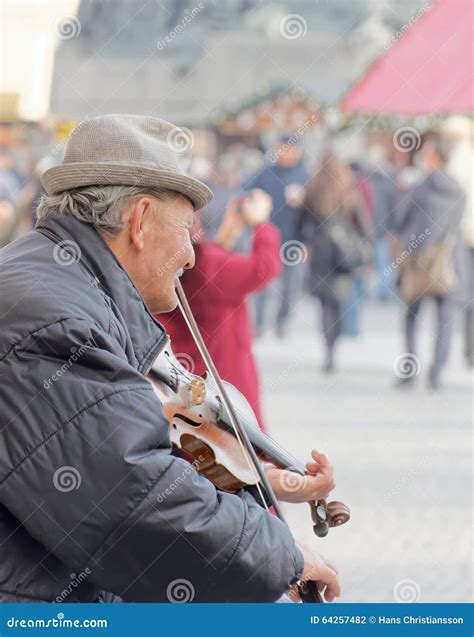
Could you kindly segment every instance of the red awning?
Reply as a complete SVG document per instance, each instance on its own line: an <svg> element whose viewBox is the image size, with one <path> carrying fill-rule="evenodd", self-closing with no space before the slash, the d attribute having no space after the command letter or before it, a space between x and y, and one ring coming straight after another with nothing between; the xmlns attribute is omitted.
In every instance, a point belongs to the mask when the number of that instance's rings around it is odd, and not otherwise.
<svg viewBox="0 0 474 637"><path fill-rule="evenodd" d="M406 26L407 30L369 69L362 78L351 88L342 101L341 108L345 113L373 113L387 115L409 115L447 113L469 113L474 111L473 68L473 0L438 0L430 9L428 1L418 12L419 18Z"/></svg>

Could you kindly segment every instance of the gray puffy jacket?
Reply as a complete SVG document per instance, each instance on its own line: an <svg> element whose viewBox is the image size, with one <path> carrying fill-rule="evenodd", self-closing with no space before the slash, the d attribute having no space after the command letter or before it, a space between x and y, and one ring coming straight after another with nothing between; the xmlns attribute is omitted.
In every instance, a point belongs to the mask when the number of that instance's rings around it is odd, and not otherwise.
<svg viewBox="0 0 474 637"><path fill-rule="evenodd" d="M218 492L209 480L199 476L188 463L172 454L166 418L145 376L167 340L163 328L153 319L132 282L94 228L67 216L51 215L33 231L0 250L0 601L93 601L114 596L133 602L166 602L181 597L200 602L274 601L302 574L303 558L284 524L261 508L247 491L234 495Z"/></svg>

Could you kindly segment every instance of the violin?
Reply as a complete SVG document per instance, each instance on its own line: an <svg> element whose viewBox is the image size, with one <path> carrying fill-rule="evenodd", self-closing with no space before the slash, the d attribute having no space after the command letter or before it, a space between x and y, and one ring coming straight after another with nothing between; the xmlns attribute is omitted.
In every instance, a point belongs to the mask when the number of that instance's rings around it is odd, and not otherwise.
<svg viewBox="0 0 474 637"><path fill-rule="evenodd" d="M179 281L177 287L180 308L208 369L202 376L192 374L174 356L169 343L161 352L150 371L148 379L161 403L164 414L170 424L170 438L173 446L192 462L197 471L206 477L219 489L233 494L245 487L253 486L257 489L262 503L267 509L272 506L276 515L285 521L281 508L266 477L262 463L269 462L281 469L285 469L303 477L307 475L306 467L273 439L261 430L251 407L243 395L231 383L221 380L203 342ZM309 502L314 533L320 537L326 536L330 528L339 526L350 520L349 508L342 502ZM315 582L303 582L298 585L300 597L305 602L323 602Z"/></svg>

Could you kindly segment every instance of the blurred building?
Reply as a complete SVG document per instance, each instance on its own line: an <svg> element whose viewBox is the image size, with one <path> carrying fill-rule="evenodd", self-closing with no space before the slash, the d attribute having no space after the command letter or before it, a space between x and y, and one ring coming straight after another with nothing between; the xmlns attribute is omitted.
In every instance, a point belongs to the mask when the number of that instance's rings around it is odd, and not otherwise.
<svg viewBox="0 0 474 637"><path fill-rule="evenodd" d="M76 119L108 112L126 112L157 115L183 125L194 126L219 119L225 111L238 109L239 104L282 83L290 83L323 104L337 99L380 52L392 34L421 5L421 0L332 0L326 3L307 0L282 1L230 0L191 3L187 0L137 0L82 0L77 15L76 33L61 40L56 52L51 102L51 110L62 117Z"/></svg>

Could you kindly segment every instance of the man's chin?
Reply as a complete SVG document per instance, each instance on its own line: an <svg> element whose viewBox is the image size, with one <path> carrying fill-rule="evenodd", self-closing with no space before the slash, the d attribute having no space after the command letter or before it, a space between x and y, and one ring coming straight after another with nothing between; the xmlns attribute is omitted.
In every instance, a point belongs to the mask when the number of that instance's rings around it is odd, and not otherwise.
<svg viewBox="0 0 474 637"><path fill-rule="evenodd" d="M175 287L173 287L166 296L164 295L158 299L156 299L151 310L153 314L157 314L170 312L176 309L178 305L178 300L177 293Z"/></svg>

